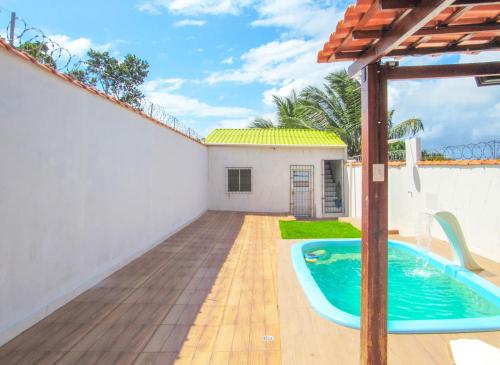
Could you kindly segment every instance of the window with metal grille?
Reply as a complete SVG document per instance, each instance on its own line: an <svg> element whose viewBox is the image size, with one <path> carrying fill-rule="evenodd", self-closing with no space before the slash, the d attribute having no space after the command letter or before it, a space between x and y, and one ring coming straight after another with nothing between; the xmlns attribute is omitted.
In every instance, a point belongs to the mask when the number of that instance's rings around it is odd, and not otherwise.
<svg viewBox="0 0 500 365"><path fill-rule="evenodd" d="M227 168L227 192L231 193L236 192L251 192L251 168Z"/></svg>

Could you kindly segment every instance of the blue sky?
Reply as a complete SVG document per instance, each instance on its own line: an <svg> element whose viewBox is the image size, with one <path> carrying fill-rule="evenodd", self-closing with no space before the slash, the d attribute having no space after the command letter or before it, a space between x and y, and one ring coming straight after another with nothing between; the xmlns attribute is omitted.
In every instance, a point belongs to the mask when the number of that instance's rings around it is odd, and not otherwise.
<svg viewBox="0 0 500 365"><path fill-rule="evenodd" d="M38 0L0 0L0 25L4 28L8 10L14 10L31 25L38 27L76 54L83 54L91 47L108 50L119 57L132 52L150 63L150 75L143 89L150 99L165 106L182 121L205 135L215 127L244 127L257 116L274 117L271 94L288 95L293 88L299 90L309 84L321 85L323 77L333 70L344 68L347 64L316 64L316 53L325 41L348 4L355 1L261 0L105 0L68 1L52 0L49 5ZM447 145L484 141L500 136L500 87L477 88L473 79L456 79L452 80L408 81L390 84L390 106L396 109L395 121L413 117L422 117L426 129L422 135L424 147L431 148ZM498 54L484 53L478 56L422 57L405 62L412 64L498 60Z"/></svg>

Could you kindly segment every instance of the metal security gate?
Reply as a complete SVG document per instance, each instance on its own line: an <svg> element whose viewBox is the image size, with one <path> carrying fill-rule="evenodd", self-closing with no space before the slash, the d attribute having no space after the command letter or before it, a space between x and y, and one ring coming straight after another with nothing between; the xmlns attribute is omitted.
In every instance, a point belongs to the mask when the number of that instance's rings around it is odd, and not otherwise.
<svg viewBox="0 0 500 365"><path fill-rule="evenodd" d="M290 165L290 200L291 214L297 217L312 217L314 214L314 165Z"/></svg>

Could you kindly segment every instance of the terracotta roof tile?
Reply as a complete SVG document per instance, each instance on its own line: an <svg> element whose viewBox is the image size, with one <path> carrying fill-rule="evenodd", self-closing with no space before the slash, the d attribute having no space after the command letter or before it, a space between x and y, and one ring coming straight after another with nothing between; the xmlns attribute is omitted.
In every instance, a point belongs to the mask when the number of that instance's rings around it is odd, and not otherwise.
<svg viewBox="0 0 500 365"><path fill-rule="evenodd" d="M360 31L371 30L386 31L407 9L389 10L380 10L378 0L357 0L356 5L351 5L345 10L344 18L339 21L329 39L318 53L318 62L328 62L354 60L373 43L377 41L377 38L353 39L352 34L354 30ZM450 17L457 11L458 7L449 7L436 16L422 28L434 28L438 26L451 26L473 24L491 24L500 22L500 3L490 5L480 5L469 7L458 17L449 21ZM490 32L472 33L462 40L465 34L451 34L426 37L416 48L438 48L442 51L459 42L461 46L476 46L491 43L499 42L500 30ZM410 37L398 48L399 55L409 48L414 46L415 41L421 40L422 36L415 35ZM471 50L470 53L477 53L478 51Z"/></svg>

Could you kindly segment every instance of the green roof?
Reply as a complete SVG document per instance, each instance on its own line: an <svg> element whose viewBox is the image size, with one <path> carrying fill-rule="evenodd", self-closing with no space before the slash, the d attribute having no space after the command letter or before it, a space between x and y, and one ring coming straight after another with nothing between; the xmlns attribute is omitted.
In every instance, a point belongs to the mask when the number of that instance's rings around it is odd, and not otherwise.
<svg viewBox="0 0 500 365"><path fill-rule="evenodd" d="M205 143L209 145L272 145L315 146L326 146L345 147L346 145L334 132L305 129L295 129L267 128L263 129L255 128L249 128L247 129L216 129L209 134L205 139Z"/></svg>

